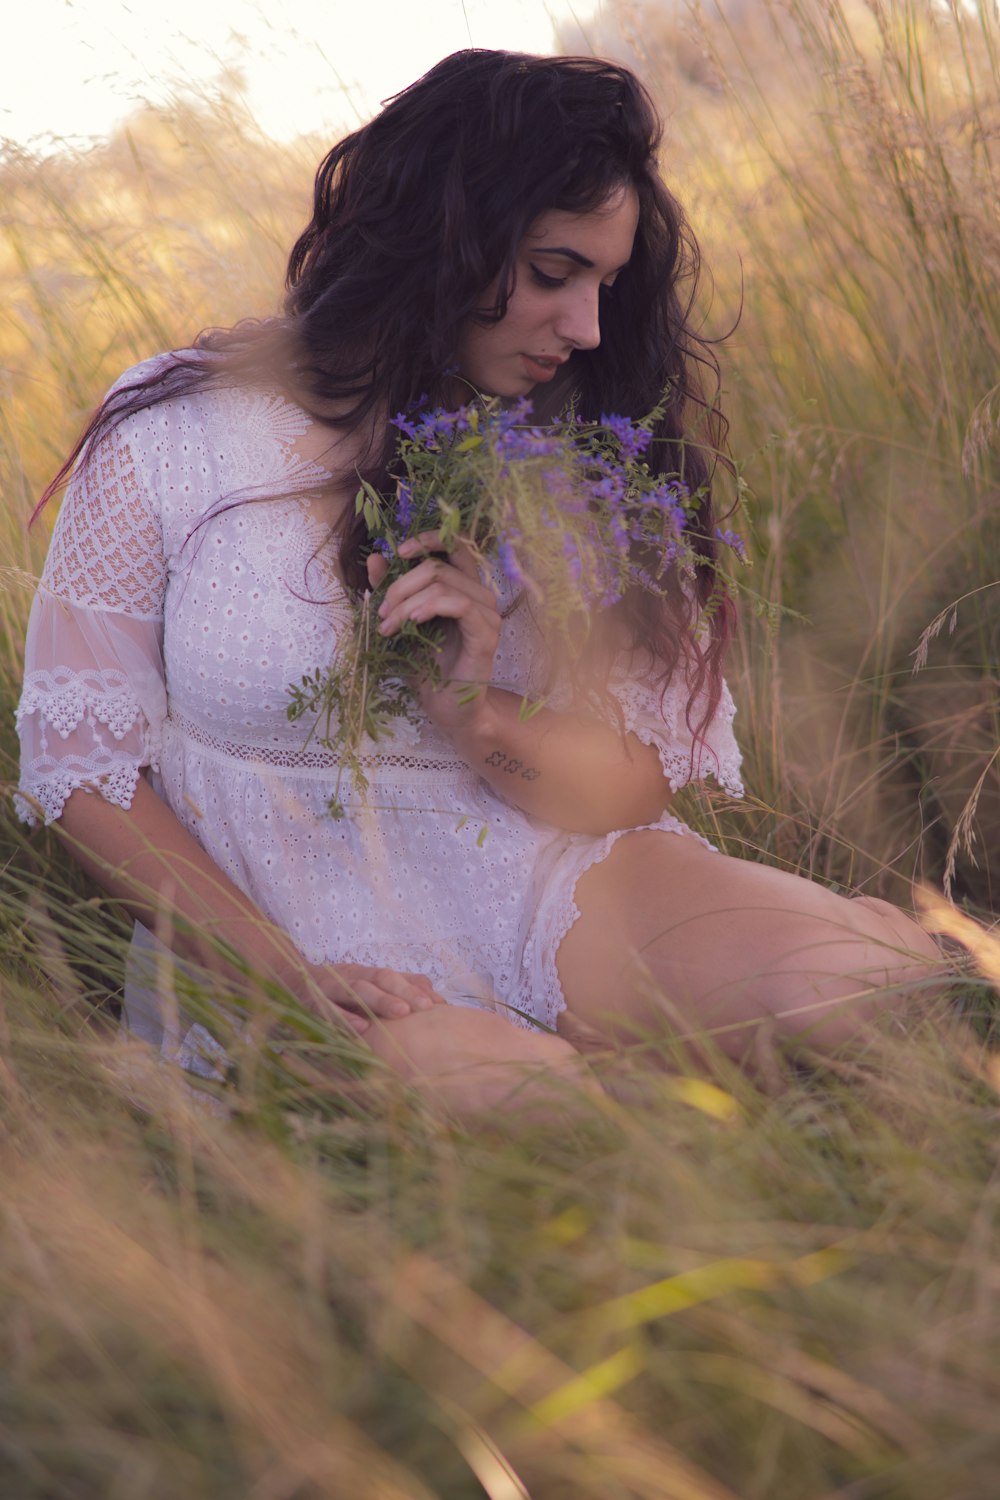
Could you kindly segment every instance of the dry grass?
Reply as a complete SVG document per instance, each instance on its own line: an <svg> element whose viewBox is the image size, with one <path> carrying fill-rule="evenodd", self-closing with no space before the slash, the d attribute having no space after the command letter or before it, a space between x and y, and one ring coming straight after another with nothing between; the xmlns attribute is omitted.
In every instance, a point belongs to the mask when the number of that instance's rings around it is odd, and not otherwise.
<svg viewBox="0 0 1000 1500"><path fill-rule="evenodd" d="M242 1069L233 1117L208 1114L175 1079L157 1076L151 1113L134 1109L121 1051L93 1006L114 991L124 928L42 836L26 838L6 813L2 836L0 1067L4 1237L0 1263L0 1492L26 1500L299 1500L361 1496L675 1500L992 1500L998 1467L997 1133L1000 1068L985 1041L1000 988L1000 942L991 927L999 846L996 382L1000 351L1000 233L996 219L1000 32L990 8L791 1L703 16L622 11L623 32L670 116L667 168L698 227L717 288L708 326L726 326L743 290L743 317L723 356L734 447L751 487L761 615L748 614L734 677L754 796L746 812L705 801L693 810L729 847L831 880L905 895L913 873L927 880L926 919L971 954L951 1006L818 1077L777 1071L770 1093L733 1074L664 1077L639 1104L591 1103L548 1132L506 1121L470 1137L374 1078L366 1108L347 1085L312 1082L266 1060ZM129 361L276 300L282 250L302 221L316 142L275 148L227 101L140 116L113 142L81 159L8 157L0 168L3 536L0 642L6 712L13 707L23 626L49 523L27 535L23 521L86 411ZM0 744L0 777L14 776L10 729ZM957 908L938 896L951 857Z"/></svg>
<svg viewBox="0 0 1000 1500"><path fill-rule="evenodd" d="M735 447L754 492L761 595L768 605L799 611L809 623L789 622L776 640L754 620L747 631L743 675L743 734L759 771L753 785L784 818L769 821L777 851L818 874L903 899L914 875L941 883L952 854L956 895L995 908L1000 822L1000 777L990 761L999 739L1000 628L994 586L1000 574L994 403L1000 356L1000 118L996 16L990 8L914 3L800 3L727 6L716 21L640 8L628 12L631 50L670 111L666 162L698 227L716 283L710 326L722 330L743 297L742 319L725 352L725 374ZM920 675L913 677L914 653L931 619L959 599L952 631L938 638ZM971 842L953 846L953 834L983 775Z"/></svg>

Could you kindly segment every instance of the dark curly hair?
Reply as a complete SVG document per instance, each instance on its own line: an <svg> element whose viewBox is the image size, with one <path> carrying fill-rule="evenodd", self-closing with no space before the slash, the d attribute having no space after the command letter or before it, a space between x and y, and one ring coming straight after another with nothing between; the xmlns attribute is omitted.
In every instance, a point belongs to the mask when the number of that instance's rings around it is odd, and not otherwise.
<svg viewBox="0 0 1000 1500"><path fill-rule="evenodd" d="M683 659L692 702L702 690L708 695L694 731L702 731L720 702L722 659L732 626L733 606L718 577L711 479L725 433L717 407L718 371L711 344L690 327L699 267L698 248L656 165L662 128L649 94L629 69L596 58L538 56L474 49L454 53L388 102L374 119L333 146L316 174L312 218L290 252L283 316L201 333L193 347L217 357L184 352L146 379L119 387L98 410L43 499L63 482L76 458L110 425L142 408L198 389L265 375L320 420L343 429L445 396L463 324L502 320L512 293L518 245L534 220L549 209L583 213L602 207L628 184L638 195L639 215L633 253L601 307L599 347L575 351L543 398L550 413L570 400L585 419L611 412L641 418L666 398L650 452L653 467L682 478L701 503L691 526L700 560L691 590L675 581L666 600L637 589L614 608L634 648L646 648L662 665L665 682ZM348 587L363 587L367 534L349 506L340 527L340 564ZM378 426L362 462L363 475L382 489L392 483L392 430ZM498 286L493 307L481 308L485 288Z"/></svg>

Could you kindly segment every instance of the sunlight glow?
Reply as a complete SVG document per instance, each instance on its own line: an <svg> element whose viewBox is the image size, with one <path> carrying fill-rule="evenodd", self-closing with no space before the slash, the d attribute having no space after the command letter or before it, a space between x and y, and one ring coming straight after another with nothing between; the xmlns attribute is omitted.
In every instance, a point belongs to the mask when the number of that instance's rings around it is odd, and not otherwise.
<svg viewBox="0 0 1000 1500"><path fill-rule="evenodd" d="M399 90L447 53L472 45L540 52L555 50L554 26L594 7L588 0L424 0L287 0L280 19L259 0L171 0L170 6L154 6L146 0L37 0L22 8L0 51L0 136L43 151L105 135L144 101L162 102L180 93L204 91L224 79L238 84L261 128L278 140L315 130L334 131L350 128L375 112L380 100Z"/></svg>

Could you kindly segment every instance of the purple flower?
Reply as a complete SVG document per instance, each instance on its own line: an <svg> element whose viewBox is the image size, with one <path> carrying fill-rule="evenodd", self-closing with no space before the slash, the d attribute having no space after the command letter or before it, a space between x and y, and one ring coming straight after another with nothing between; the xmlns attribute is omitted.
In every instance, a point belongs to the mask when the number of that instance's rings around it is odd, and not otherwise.
<svg viewBox="0 0 1000 1500"><path fill-rule="evenodd" d="M715 530L715 535L723 544L733 549L742 561L746 556L746 545L744 539L736 532L732 530L725 530L717 526Z"/></svg>
<svg viewBox="0 0 1000 1500"><path fill-rule="evenodd" d="M586 487L592 499L598 502L604 502L616 508L624 498L627 486L625 476L620 470L605 468L602 478L589 480Z"/></svg>
<svg viewBox="0 0 1000 1500"><path fill-rule="evenodd" d="M516 531L511 531L499 539L497 546L498 555L501 567L507 579L517 587L524 587L526 582L517 554L516 544L522 540L521 534Z"/></svg>
<svg viewBox="0 0 1000 1500"><path fill-rule="evenodd" d="M628 528L620 515L616 512L612 512L608 517L610 531L617 547L623 552L627 551L629 543L629 533Z"/></svg>
<svg viewBox="0 0 1000 1500"><path fill-rule="evenodd" d="M471 408L464 407L453 410L437 409L418 415L418 402L408 412L401 412L391 419L392 424L413 442L432 452L440 452L443 446L448 446L457 432L467 431L470 426L469 412Z"/></svg>
<svg viewBox="0 0 1000 1500"><path fill-rule="evenodd" d="M539 429L502 426L497 429L494 441L495 451L506 460L526 459L530 460L548 457L558 457L563 451L563 445L559 436Z"/></svg>
<svg viewBox="0 0 1000 1500"><path fill-rule="evenodd" d="M582 575L582 565L576 541L571 534L567 533L563 540L563 556L568 561L571 575L574 582L578 583Z"/></svg>
<svg viewBox="0 0 1000 1500"><path fill-rule="evenodd" d="M402 479L398 482L395 509L395 518L398 528L404 533L408 531L412 524L414 516L414 509L412 491L408 481Z"/></svg>
<svg viewBox="0 0 1000 1500"><path fill-rule="evenodd" d="M611 432L620 446L622 454L626 461L634 460L646 450L651 440L651 434L633 423L629 418L612 414L603 414L600 419L600 426Z"/></svg>
<svg viewBox="0 0 1000 1500"><path fill-rule="evenodd" d="M417 422L408 418L405 413L401 412L391 419L391 425L395 426L397 429L412 440L417 440L419 428Z"/></svg>
<svg viewBox="0 0 1000 1500"><path fill-rule="evenodd" d="M579 483L559 467L549 466L542 470L541 477L547 491L556 501L560 514L582 514L588 511L587 497Z"/></svg>
<svg viewBox="0 0 1000 1500"><path fill-rule="evenodd" d="M459 408L454 410L439 409L429 414L425 421L425 427L431 433L438 436L447 436L455 432L468 430L469 424L468 408Z"/></svg>
<svg viewBox="0 0 1000 1500"><path fill-rule="evenodd" d="M496 425L500 433L505 433L517 426L522 426L526 424L531 415L533 409L531 399L524 396L507 408L499 412L496 417Z"/></svg>
<svg viewBox="0 0 1000 1500"><path fill-rule="evenodd" d="M646 494L644 500L648 506L658 509L671 516L678 528L683 530L687 517L683 502L687 494L686 489L673 481L667 481Z"/></svg>

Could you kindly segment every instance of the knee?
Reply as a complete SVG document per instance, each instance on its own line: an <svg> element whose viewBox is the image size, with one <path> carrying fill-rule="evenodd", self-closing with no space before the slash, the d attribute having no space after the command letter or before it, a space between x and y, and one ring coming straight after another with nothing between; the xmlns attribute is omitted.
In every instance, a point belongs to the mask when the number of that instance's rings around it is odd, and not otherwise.
<svg viewBox="0 0 1000 1500"><path fill-rule="evenodd" d="M928 966L928 971L940 972L942 965L942 955L930 934L912 917L895 905L881 898L864 895L851 897L853 907L862 909L874 919L870 929L872 937L879 939L895 952L901 962L907 960L912 964L922 963Z"/></svg>

